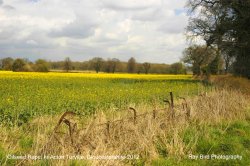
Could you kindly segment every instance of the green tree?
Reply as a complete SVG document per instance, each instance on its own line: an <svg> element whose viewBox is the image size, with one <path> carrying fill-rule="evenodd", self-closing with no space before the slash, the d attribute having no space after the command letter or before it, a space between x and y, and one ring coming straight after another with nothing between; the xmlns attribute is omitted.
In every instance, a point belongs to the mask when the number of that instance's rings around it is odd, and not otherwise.
<svg viewBox="0 0 250 166"><path fill-rule="evenodd" d="M219 74L219 73L222 69L222 62L223 64L221 57L216 55L214 59L209 63L208 68L210 73L213 74Z"/></svg>
<svg viewBox="0 0 250 166"><path fill-rule="evenodd" d="M178 63L174 63L170 65L170 73L173 74L185 74L186 73L185 66L180 62L176 62Z"/></svg>
<svg viewBox="0 0 250 166"><path fill-rule="evenodd" d="M49 66L46 60L40 59L39 59L35 62L34 69L35 71L40 72L48 72L49 70Z"/></svg>
<svg viewBox="0 0 250 166"><path fill-rule="evenodd" d="M12 66L12 70L16 72L25 71L26 71L25 66L26 64L24 60L19 58L18 58L16 59L15 59Z"/></svg>
<svg viewBox="0 0 250 166"><path fill-rule="evenodd" d="M4 70L12 70L12 66L14 61L12 58L9 57L1 59L1 68Z"/></svg>
<svg viewBox="0 0 250 166"><path fill-rule="evenodd" d="M182 61L187 64L192 65L192 70L194 75L202 75L204 71L206 72L210 72L209 71L207 67L213 60L215 58L216 54L215 50L213 48L205 46L194 45L189 47L184 50L183 55ZM206 70L204 70L205 68Z"/></svg>
<svg viewBox="0 0 250 166"><path fill-rule="evenodd" d="M246 77L250 78L250 26L250 0L189 0L187 5L189 9L190 15L189 24L187 28L188 34L192 34L188 37L194 38L194 36L202 38L206 42L207 46L212 46L218 50L217 55L218 56L227 54L233 51L235 53L228 56L229 57L233 56L235 60L234 67L235 73ZM228 67L228 60L226 64Z"/></svg>

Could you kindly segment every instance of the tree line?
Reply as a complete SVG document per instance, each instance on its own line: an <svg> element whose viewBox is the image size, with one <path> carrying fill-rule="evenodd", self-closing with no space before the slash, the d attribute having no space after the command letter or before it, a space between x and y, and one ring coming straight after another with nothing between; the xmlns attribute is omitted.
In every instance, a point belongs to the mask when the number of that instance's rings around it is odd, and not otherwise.
<svg viewBox="0 0 250 166"><path fill-rule="evenodd" d="M138 63L135 58L131 57L127 62L120 61L119 59L115 58L110 59L110 58L106 59L106 60L100 57L96 57L91 59L87 61L72 61L68 56L62 61L47 61L43 59L39 59L34 62L32 62L27 59L23 59L19 58L15 59L9 57L0 59L0 70L6 70L18 72L24 71L29 72L29 71L38 72L61 71L67 72L86 71L94 71L97 73L101 72L112 73L138 73L138 74L142 73L149 74L147 73L164 74L187 74L187 68L182 62L178 62L171 64L161 64L145 62L143 63Z"/></svg>

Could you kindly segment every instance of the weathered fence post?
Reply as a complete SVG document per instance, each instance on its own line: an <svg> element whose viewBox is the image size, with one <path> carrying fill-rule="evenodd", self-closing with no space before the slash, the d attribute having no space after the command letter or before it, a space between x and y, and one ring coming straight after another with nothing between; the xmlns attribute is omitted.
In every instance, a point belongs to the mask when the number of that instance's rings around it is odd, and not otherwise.
<svg viewBox="0 0 250 166"><path fill-rule="evenodd" d="M133 111L134 115L134 124L136 124L136 118L137 114L135 109L131 107L128 108Z"/></svg>
<svg viewBox="0 0 250 166"><path fill-rule="evenodd" d="M173 119L175 117L174 106L173 94L174 93L170 92L170 101L171 115Z"/></svg>
<svg viewBox="0 0 250 166"><path fill-rule="evenodd" d="M188 121L190 117L190 108L189 110L187 102L185 98L183 98L183 99L185 103L183 105L184 109L186 112L186 117Z"/></svg>
<svg viewBox="0 0 250 166"><path fill-rule="evenodd" d="M189 108L186 101L186 116L188 121L190 118L190 116L191 112L189 111L191 111L190 108L190 106Z"/></svg>
<svg viewBox="0 0 250 166"><path fill-rule="evenodd" d="M107 121L106 126L107 133L107 137L110 138L110 121Z"/></svg>
<svg viewBox="0 0 250 166"><path fill-rule="evenodd" d="M156 117L156 110L154 108L153 113L153 119L157 118Z"/></svg>
<svg viewBox="0 0 250 166"><path fill-rule="evenodd" d="M186 113L186 119L189 120L190 116L190 108L188 108L187 100L183 97L179 97L179 98L184 100L184 103L182 103L183 109Z"/></svg>
<svg viewBox="0 0 250 166"><path fill-rule="evenodd" d="M170 108L170 104L169 100L165 99L165 100L162 101L166 103L169 105L169 109ZM167 112L167 107L166 110Z"/></svg>

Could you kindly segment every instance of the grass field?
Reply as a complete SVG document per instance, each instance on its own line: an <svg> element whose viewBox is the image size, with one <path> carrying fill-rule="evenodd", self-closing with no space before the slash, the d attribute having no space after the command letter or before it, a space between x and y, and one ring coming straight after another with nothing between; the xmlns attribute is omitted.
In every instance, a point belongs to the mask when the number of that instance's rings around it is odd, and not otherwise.
<svg viewBox="0 0 250 166"><path fill-rule="evenodd" d="M178 165L182 166L195 165L250 165L250 128L249 81L245 79L232 77L213 77L215 83L207 85L198 80L193 79L191 75L153 75L119 74L55 73L26 73L0 72L0 161L0 165L122 165ZM91 155L95 156L104 155L124 155L135 156L135 159L116 160L60 160L42 159L36 160L10 159L6 156L11 155L21 156L26 154L35 155L81 155L86 156ZM189 154L196 155L239 155L243 159L190 159ZM162 99L169 99L169 91L174 93L175 117L171 117L169 108ZM76 112L78 116L66 117L70 122L65 121L57 128L60 117L64 111L71 111ZM131 119L133 114L127 111L130 106L135 107L138 115L136 121ZM188 106L184 108L183 101L177 96L184 97ZM74 130L68 129L67 123L74 124ZM166 108L162 111L153 114L152 110ZM128 121L122 121L118 123L113 122L129 117ZM191 115L187 117L186 110L191 110ZM146 112L145 116L138 116Z"/></svg>

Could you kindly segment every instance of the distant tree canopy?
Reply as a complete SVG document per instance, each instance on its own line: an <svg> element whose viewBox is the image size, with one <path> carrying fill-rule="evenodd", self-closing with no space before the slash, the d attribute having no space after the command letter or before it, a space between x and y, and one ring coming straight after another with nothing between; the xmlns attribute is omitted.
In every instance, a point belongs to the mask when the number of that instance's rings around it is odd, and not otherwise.
<svg viewBox="0 0 250 166"><path fill-rule="evenodd" d="M33 66L34 70L34 71L41 72L48 72L49 70L49 66L46 60L40 59L38 59L35 63L34 68Z"/></svg>
<svg viewBox="0 0 250 166"><path fill-rule="evenodd" d="M15 59L15 60L9 57L7 58L0 59L0 68L1 70L5 70L9 71L11 70L17 72L28 72L32 71L39 72L48 72L50 68L49 64L50 63L45 60L41 59L36 60L35 64L27 59L23 59L19 58Z"/></svg>
<svg viewBox="0 0 250 166"><path fill-rule="evenodd" d="M96 57L90 60L91 66L96 72L96 73L100 72L102 67L103 67L104 61L103 59L99 57Z"/></svg>
<svg viewBox="0 0 250 166"><path fill-rule="evenodd" d="M113 73L117 72L122 73L127 73L129 68L131 73L136 73L141 74L139 73L170 74L175 74L177 73L184 74L184 70L177 67L173 67L176 65L161 64L145 62L146 63L140 63L136 62L134 58L130 58L129 62L123 62L116 58L109 58L105 60L99 57L96 57L88 61L71 61L69 57L62 61L47 61L43 59L39 59L34 62L32 62L27 59L23 59L17 58L19 59L6 58L0 59L0 70L26 71L45 72L56 70L57 71L62 71L68 72L77 70L80 71L91 72L91 70L98 72L102 72ZM177 71L180 69L182 71Z"/></svg>
<svg viewBox="0 0 250 166"><path fill-rule="evenodd" d="M127 69L128 73L135 73L136 71L136 62L135 58L131 57L128 61L127 65Z"/></svg>
<svg viewBox="0 0 250 166"><path fill-rule="evenodd" d="M189 9L190 16L189 23L187 30L190 39L197 37L201 37L206 43L208 47L213 47L217 49L216 53L216 57L214 61L218 61L223 55L225 66L226 73L233 58L235 61L233 65L236 74L250 78L250 24L250 0L188 0L187 6ZM214 62L213 66L215 67ZM210 72L214 72L213 70Z"/></svg>
<svg viewBox="0 0 250 166"><path fill-rule="evenodd" d="M182 64L184 63L178 62L171 64L170 67L170 73L173 74L186 74L186 69L184 65Z"/></svg>
<svg viewBox="0 0 250 166"><path fill-rule="evenodd" d="M214 63L217 63L216 55L216 51L212 48L204 45L202 46L194 45L189 47L184 50L183 55L182 61L185 63L192 65L192 70L194 75L202 75L204 72L208 74L211 71L210 68L214 71L213 72L217 73L219 69L216 65L218 65Z"/></svg>
<svg viewBox="0 0 250 166"><path fill-rule="evenodd" d="M182 61L187 64L192 65L192 70L194 75L201 75L205 74L208 75L213 74L217 74L222 70L223 66L222 58L221 57L218 53L217 49L211 48L213 47L208 47L204 45L203 46L195 45L194 45L189 47L184 50L183 55Z"/></svg>
<svg viewBox="0 0 250 166"><path fill-rule="evenodd" d="M25 71L26 70L25 67L26 63L23 59L19 59L19 58L15 60L14 61L12 66L12 70L16 72Z"/></svg>
<svg viewBox="0 0 250 166"><path fill-rule="evenodd" d="M1 68L4 70L8 70L6 71L11 70L12 70L12 66L14 61L12 58L8 57L7 58L3 58L1 61Z"/></svg>

